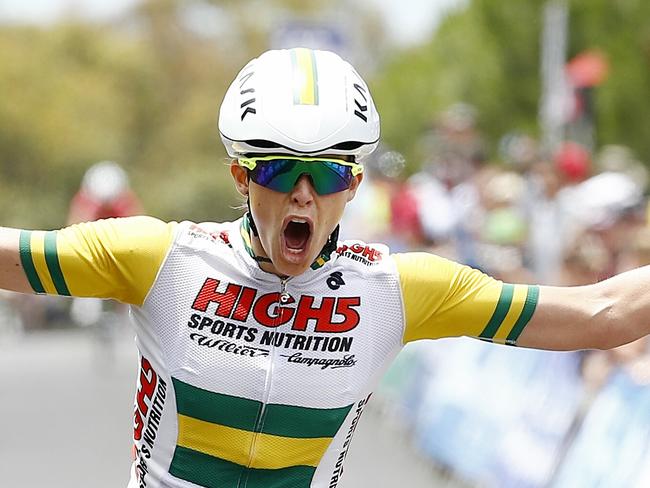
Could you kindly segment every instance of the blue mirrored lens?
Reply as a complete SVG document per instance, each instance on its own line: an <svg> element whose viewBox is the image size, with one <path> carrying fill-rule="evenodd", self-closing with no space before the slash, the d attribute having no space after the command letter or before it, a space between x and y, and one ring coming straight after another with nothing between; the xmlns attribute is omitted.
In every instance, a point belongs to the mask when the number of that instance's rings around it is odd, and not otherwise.
<svg viewBox="0 0 650 488"><path fill-rule="evenodd" d="M257 167L249 172L252 180L259 185L284 193L291 191L300 177L304 174L309 176L317 193L323 195L339 192L349 188L353 177L351 167L330 161L309 162L287 159L277 159L257 163Z"/></svg>

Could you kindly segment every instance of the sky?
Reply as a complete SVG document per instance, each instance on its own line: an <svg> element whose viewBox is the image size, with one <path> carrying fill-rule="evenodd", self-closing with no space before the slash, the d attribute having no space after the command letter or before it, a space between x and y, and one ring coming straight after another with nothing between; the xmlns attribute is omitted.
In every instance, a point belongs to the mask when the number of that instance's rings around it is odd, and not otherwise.
<svg viewBox="0 0 650 488"><path fill-rule="evenodd" d="M405 45L417 43L427 38L430 33L435 27L441 17L449 8L453 8L463 4L466 0L361 0L365 3L376 5L390 21L386 22L391 38L396 42ZM74 11L77 16L93 19L101 19L116 15L139 0L0 0L0 20L9 21L44 23L50 22L67 13Z"/></svg>

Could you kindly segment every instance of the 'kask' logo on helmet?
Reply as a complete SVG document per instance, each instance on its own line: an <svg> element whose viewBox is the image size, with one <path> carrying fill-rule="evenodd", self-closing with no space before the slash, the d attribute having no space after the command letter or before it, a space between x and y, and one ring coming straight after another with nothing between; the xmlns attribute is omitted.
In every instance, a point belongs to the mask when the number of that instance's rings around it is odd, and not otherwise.
<svg viewBox="0 0 650 488"><path fill-rule="evenodd" d="M367 117L365 113L368 109L368 101L367 97L365 93L365 89L360 85L356 83L352 84L356 90L361 96L365 104L363 105L355 97L355 104L357 108L354 112L354 114L361 118L364 122L368 121Z"/></svg>
<svg viewBox="0 0 650 488"><path fill-rule="evenodd" d="M255 72L251 70L243 74L239 80L240 88L240 95L242 95L242 102L240 106L243 110L241 114L241 122L249 114L256 114L256 110L253 104L255 103L256 99L254 95L255 91L255 87L250 86L253 82L249 83Z"/></svg>

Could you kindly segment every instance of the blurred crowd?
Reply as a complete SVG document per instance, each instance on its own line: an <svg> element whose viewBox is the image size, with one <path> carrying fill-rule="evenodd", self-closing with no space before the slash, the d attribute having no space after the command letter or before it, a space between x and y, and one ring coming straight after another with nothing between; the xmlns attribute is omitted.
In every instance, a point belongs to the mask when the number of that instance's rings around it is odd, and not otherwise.
<svg viewBox="0 0 650 488"><path fill-rule="evenodd" d="M422 169L406 179L404 156L385 147L369 165L366 177L342 224L342 236L389 244L392 252L426 250L470 265L507 282L573 286L596 282L634 267L650 264L650 233L646 167L624 146L604 146L597 151L569 141L547 155L531 136L510 133L501 139L498 162L488 161L473 107L459 103L440 115L421 141ZM413 440L435 467L451 479L473 486L524 487L650 487L650 344L647 339L610 351L556 353L490 345L467 338L426 342L409 345L386 377L377 396L383 409L411 430Z"/></svg>

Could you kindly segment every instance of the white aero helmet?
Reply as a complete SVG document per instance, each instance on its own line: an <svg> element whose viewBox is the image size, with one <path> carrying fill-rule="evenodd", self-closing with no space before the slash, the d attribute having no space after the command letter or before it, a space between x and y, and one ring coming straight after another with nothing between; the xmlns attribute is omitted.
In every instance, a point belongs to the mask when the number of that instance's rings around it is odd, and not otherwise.
<svg viewBox="0 0 650 488"><path fill-rule="evenodd" d="M358 163L375 150L380 134L379 117L367 85L351 65L332 52L302 48L285 50L271 50L252 60L242 69L227 91L220 109L218 125L221 137L229 156L235 158L252 153L305 155L316 156L325 154L353 156Z"/></svg>

